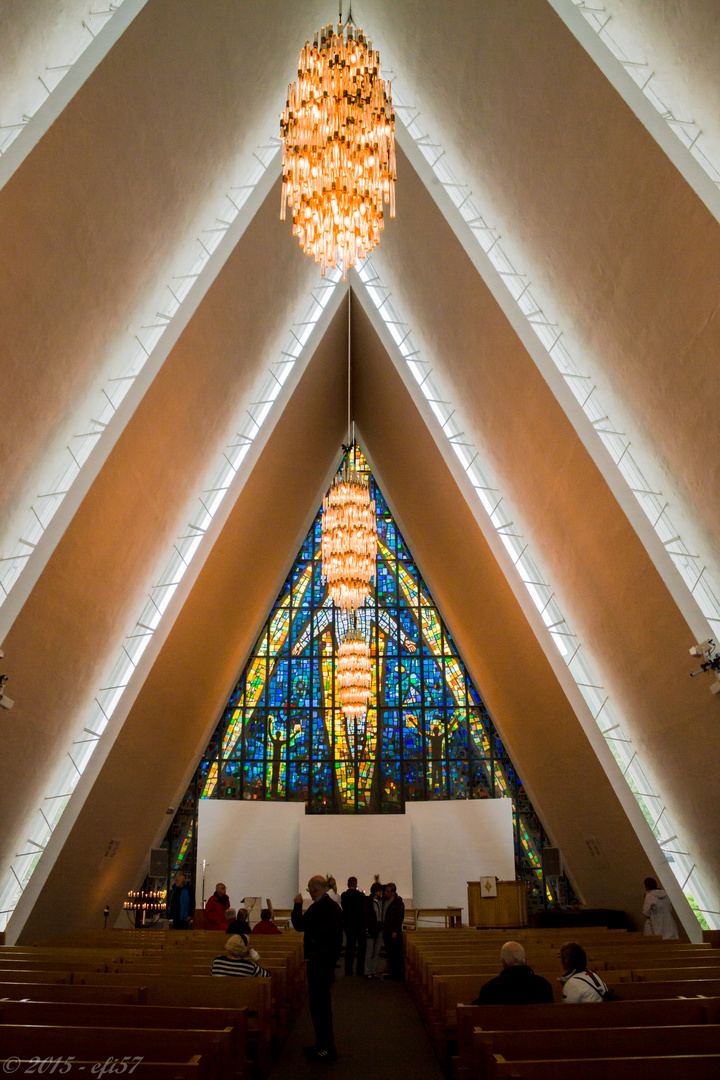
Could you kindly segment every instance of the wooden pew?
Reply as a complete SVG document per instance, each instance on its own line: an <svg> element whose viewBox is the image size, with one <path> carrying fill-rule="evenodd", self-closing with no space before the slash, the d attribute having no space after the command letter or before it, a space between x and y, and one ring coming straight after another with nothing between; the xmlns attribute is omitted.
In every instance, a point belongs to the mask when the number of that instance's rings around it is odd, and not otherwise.
<svg viewBox="0 0 720 1080"><path fill-rule="evenodd" d="M273 1027L272 1034L282 1038L287 1034L288 1024L288 1007L291 996L288 988L287 967L284 958L268 958L262 957L261 962L271 974L271 1005L269 1014ZM170 965L149 963L141 960L120 965L115 965L108 969L108 974L136 976L142 982L146 975L163 976L169 979L204 978L210 975L211 962L175 964ZM298 996L295 989L292 996L295 1002ZM246 981L254 982L263 980L250 979Z"/></svg>
<svg viewBox="0 0 720 1080"><path fill-rule="evenodd" d="M655 998L686 997L717 997L720 993L720 979L698 979L689 980L643 981L625 983L617 991L625 1001L649 1000Z"/></svg>
<svg viewBox="0 0 720 1080"><path fill-rule="evenodd" d="M7 972L20 970L49 971L92 971L105 972L110 965L106 962L85 961L73 959L44 957L40 958L33 958L23 957L16 959L0 959L0 979Z"/></svg>
<svg viewBox="0 0 720 1080"><path fill-rule="evenodd" d="M575 1028L632 1026L720 1024L720 997L704 999L664 999L602 1003L574 1007L560 1004L504 1006L496 1005L485 1006L457 1005L457 1055L452 1060L452 1075L460 1080L468 1080L474 1031L478 1027L485 1030L561 1028L568 1030Z"/></svg>
<svg viewBox="0 0 720 1080"><path fill-rule="evenodd" d="M13 1025L0 1023L0 1060L14 1056L21 1058L74 1057L96 1062L104 1062L111 1058L138 1057L144 1062L168 1062L175 1058L177 1063L183 1064L198 1055L205 1068L203 1075L214 1080L233 1080L232 1028L216 1031L140 1028L111 1028L80 1026Z"/></svg>
<svg viewBox="0 0 720 1080"><path fill-rule="evenodd" d="M558 1029L499 1031L475 1030L473 1038L473 1049L470 1075L473 1080L490 1080L494 1075L495 1053L515 1062L526 1060L548 1060L558 1058L604 1058L660 1056L720 1054L720 1026L701 1024L692 1026L672 1026Z"/></svg>
<svg viewBox="0 0 720 1080"><path fill-rule="evenodd" d="M661 1077L671 1076L673 1080L716 1080L720 1074L720 1055L700 1055L581 1059L554 1059L547 1061L508 1061L501 1055L496 1055L492 1080L654 1080Z"/></svg>
<svg viewBox="0 0 720 1080"><path fill-rule="evenodd" d="M121 1059L115 1062L84 1060L65 1060L61 1063L62 1075L73 1080L87 1079L104 1071L103 1066L109 1070L115 1068L120 1074L123 1063L136 1080L212 1080L208 1076L206 1063L202 1061L199 1055L195 1055L185 1063L151 1062L134 1062L124 1063ZM18 1076L31 1075L39 1068L37 1055L30 1058L18 1058L14 1056L10 1059L0 1059L0 1072L14 1073Z"/></svg>
<svg viewBox="0 0 720 1080"><path fill-rule="evenodd" d="M720 979L720 966L715 967L706 965L702 966L679 966L657 968L653 967L643 968L633 968L633 982L675 981L680 980L687 981L693 979L706 980L711 979L715 980Z"/></svg>
<svg viewBox="0 0 720 1080"><path fill-rule="evenodd" d="M14 982L33 983L43 983L70 984L72 980L72 971L67 968L63 971L46 971L42 969L13 969L4 969L0 974L0 981L4 983Z"/></svg>
<svg viewBox="0 0 720 1080"><path fill-rule="evenodd" d="M271 1045L271 980L260 978L224 978L208 976L192 976L184 978L169 978L165 975L148 974L139 976L129 972L116 974L85 973L78 976L75 982L91 986L129 986L141 984L145 992L140 1004L154 1005L246 1008L248 1016L248 1037L250 1045L256 1050L259 1067L266 1069L269 1062Z"/></svg>
<svg viewBox="0 0 720 1080"><path fill-rule="evenodd" d="M145 988L129 986L118 987L114 986L84 986L65 983L7 982L0 982L0 999L21 1000L25 999L53 1002L77 1002L119 1004L139 1004Z"/></svg>
<svg viewBox="0 0 720 1080"><path fill-rule="evenodd" d="M155 1006L134 1004L126 1005L73 1002L13 1001L0 1000L0 1024L83 1027L98 1027L180 1029L231 1031L231 1049L235 1076L243 1076L247 1058L247 1009Z"/></svg>

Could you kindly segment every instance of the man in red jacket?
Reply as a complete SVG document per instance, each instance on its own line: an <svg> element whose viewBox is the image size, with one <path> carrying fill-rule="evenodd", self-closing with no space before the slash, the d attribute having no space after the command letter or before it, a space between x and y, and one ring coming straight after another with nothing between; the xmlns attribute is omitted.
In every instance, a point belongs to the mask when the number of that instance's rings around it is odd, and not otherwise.
<svg viewBox="0 0 720 1080"><path fill-rule="evenodd" d="M226 926L225 911L229 907L230 903L225 884L218 883L213 894L207 901L205 907L205 920L207 929L226 931Z"/></svg>

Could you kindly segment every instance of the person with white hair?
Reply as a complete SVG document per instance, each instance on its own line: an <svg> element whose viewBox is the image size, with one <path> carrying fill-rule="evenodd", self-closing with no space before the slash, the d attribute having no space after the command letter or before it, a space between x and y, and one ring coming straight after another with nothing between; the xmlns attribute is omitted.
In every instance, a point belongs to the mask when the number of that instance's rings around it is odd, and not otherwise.
<svg viewBox="0 0 720 1080"><path fill-rule="evenodd" d="M309 879L308 888L312 902L307 910L303 912L303 894L296 895L291 917L293 928L304 933L304 944L310 1012L316 1036L315 1045L303 1048L306 1056L311 1061L335 1061L337 1056L334 1040L331 994L331 988L335 978L335 970L342 944L343 925L342 908L330 898L327 878L317 874Z"/></svg>
<svg viewBox="0 0 720 1080"><path fill-rule="evenodd" d="M509 941L504 944L501 950L501 960L503 969L499 976L485 983L481 988L479 996L473 1003L474 1005L552 1003L554 999L552 986L546 979L535 974L526 961L525 950L519 942Z"/></svg>
<svg viewBox="0 0 720 1080"><path fill-rule="evenodd" d="M244 938L240 935L234 935L226 939L225 946L225 955L216 957L213 961L210 975L217 976L255 977L270 978L270 972L259 965L259 955L255 950L248 947Z"/></svg>

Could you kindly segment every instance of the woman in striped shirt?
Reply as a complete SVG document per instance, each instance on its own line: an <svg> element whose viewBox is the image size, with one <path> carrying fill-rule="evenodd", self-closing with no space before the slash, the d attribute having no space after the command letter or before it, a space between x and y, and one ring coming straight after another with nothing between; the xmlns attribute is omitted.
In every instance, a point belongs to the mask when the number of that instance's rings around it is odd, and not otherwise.
<svg viewBox="0 0 720 1080"><path fill-rule="evenodd" d="M211 975L216 976L232 976L269 978L271 973L258 964L259 956L255 950L249 948L241 935L233 935L227 939L225 947L226 955L217 957L213 960Z"/></svg>

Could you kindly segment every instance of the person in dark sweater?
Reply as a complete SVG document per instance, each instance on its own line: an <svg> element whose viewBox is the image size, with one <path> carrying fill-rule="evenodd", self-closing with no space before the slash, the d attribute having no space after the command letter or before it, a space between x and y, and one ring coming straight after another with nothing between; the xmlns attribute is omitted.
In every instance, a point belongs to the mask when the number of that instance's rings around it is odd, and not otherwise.
<svg viewBox="0 0 720 1080"><path fill-rule="evenodd" d="M313 901L307 911L302 910L303 899L302 894L296 895L291 917L293 928L304 933L304 950L308 983L310 1013L316 1033L316 1045L305 1048L305 1054L311 1061L330 1061L338 1059L334 1041L331 995L331 989L335 976L335 968L342 945L342 908L328 896L328 883L324 877L317 875L309 880L307 888Z"/></svg>
<svg viewBox="0 0 720 1080"><path fill-rule="evenodd" d="M501 948L501 958L503 969L500 975L481 986L479 997L472 1003L475 1005L552 1003L554 999L552 986L547 980L534 974L531 967L527 966L524 948L517 942L509 941Z"/></svg>
<svg viewBox="0 0 720 1080"><path fill-rule="evenodd" d="M393 980L402 981L404 977L403 970L403 944L402 931L405 909L403 899L398 895L395 883L389 882L384 887L384 906L383 935L389 971L386 978Z"/></svg>
<svg viewBox="0 0 720 1080"><path fill-rule="evenodd" d="M226 933L232 935L239 934L245 937L252 932L248 920L248 908L241 908L231 916L226 928ZM234 909L228 909L225 914L227 919L229 912Z"/></svg>
<svg viewBox="0 0 720 1080"><path fill-rule="evenodd" d="M172 929L177 930L187 929L192 923L195 907L195 897L193 889L187 881L183 873L177 873L168 900L168 918L172 924Z"/></svg>
<svg viewBox="0 0 720 1080"><path fill-rule="evenodd" d="M364 893L357 888L357 877L350 877L347 882L348 886L347 890L342 893L341 898L345 936L345 975L352 975L355 952L357 951L356 973L359 977L364 974L365 952L365 931L364 906L366 898Z"/></svg>

